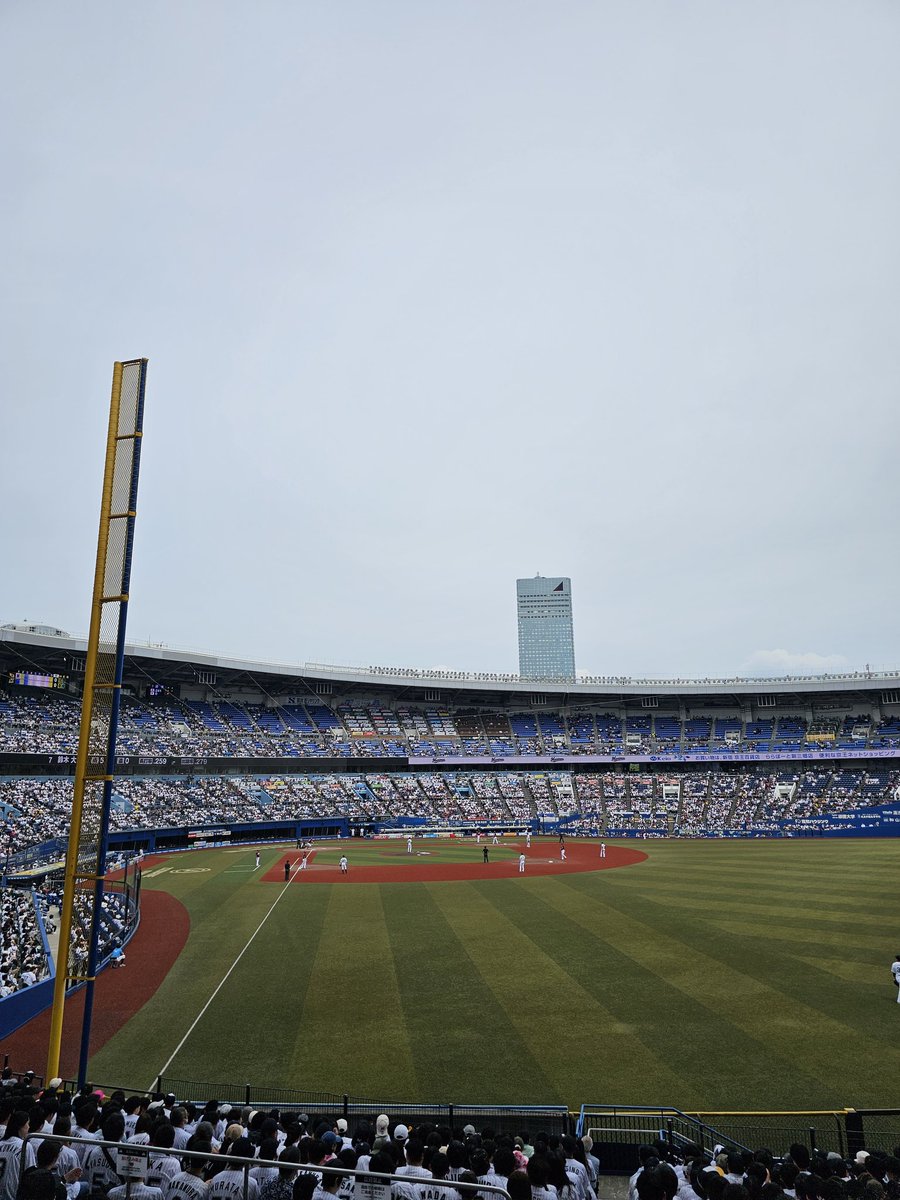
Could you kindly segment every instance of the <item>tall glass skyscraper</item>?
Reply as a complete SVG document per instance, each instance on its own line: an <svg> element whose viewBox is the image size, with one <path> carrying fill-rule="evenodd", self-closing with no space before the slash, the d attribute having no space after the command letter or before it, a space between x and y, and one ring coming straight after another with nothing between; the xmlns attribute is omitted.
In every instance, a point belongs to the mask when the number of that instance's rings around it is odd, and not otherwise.
<svg viewBox="0 0 900 1200"><path fill-rule="evenodd" d="M524 678L556 678L576 682L572 610L571 579L564 577L538 577L516 580L517 598L519 673Z"/></svg>

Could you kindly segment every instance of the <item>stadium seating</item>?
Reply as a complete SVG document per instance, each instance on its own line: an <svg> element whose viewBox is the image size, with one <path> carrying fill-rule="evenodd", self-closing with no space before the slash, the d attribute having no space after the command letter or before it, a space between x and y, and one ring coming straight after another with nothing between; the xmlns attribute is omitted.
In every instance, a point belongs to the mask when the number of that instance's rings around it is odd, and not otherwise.
<svg viewBox="0 0 900 1200"><path fill-rule="evenodd" d="M692 758L715 751L721 754L849 750L900 748L900 718L886 717L874 723L870 713L820 714L811 721L792 713L745 721L738 715L624 713L592 711L582 706L573 711L504 712L488 709L393 706L384 700L337 701L332 707L317 699L276 705L221 697L182 700L168 695L147 700L126 697L121 713L118 747L122 754L240 758L395 757L413 756L494 758L599 755L633 755ZM75 753L80 715L78 703L67 695L37 695L28 689L0 690L0 753Z"/></svg>

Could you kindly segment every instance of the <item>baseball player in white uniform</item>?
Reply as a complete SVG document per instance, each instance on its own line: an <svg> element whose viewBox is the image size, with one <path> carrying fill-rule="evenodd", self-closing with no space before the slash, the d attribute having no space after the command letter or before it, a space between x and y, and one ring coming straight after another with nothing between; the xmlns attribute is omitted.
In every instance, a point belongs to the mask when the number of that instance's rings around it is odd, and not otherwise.
<svg viewBox="0 0 900 1200"><path fill-rule="evenodd" d="M524 852L520 853L519 860L519 873L525 873L525 864L526 860Z"/></svg>

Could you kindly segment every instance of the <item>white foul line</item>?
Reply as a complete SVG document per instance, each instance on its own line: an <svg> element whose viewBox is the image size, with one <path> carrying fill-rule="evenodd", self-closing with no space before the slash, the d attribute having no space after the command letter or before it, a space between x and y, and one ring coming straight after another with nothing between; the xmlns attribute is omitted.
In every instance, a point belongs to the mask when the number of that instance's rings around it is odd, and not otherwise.
<svg viewBox="0 0 900 1200"><path fill-rule="evenodd" d="M152 1092L155 1088L157 1079L164 1074L176 1057L211 1004L277 905L283 897L296 871L300 869L298 865L293 868L290 878L283 886L282 890L230 967L195 1019L167 1061L150 1084L147 1090Z"/></svg>

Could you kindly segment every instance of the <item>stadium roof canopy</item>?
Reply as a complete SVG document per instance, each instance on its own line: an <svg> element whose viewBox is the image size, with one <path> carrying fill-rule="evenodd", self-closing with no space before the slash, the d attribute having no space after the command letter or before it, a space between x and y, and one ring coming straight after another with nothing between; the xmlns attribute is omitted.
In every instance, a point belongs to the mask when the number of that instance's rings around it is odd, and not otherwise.
<svg viewBox="0 0 900 1200"><path fill-rule="evenodd" d="M177 648L159 643L130 643L126 645L125 678L130 684L213 685L219 690L253 688L270 695L377 694L414 703L433 699L438 691L441 701L462 705L532 706L537 696L556 706L612 704L634 706L684 702L709 707L742 706L768 696L781 705L814 704L836 699L844 704L886 702L882 693L900 691L900 670L770 678L641 679L628 677L584 677L576 683L549 679L524 679L514 674L461 672L397 667L350 667L316 663L286 664L234 658L209 652ZM0 625L0 668L5 672L23 670L76 676L83 668L87 640L51 626L24 623Z"/></svg>

